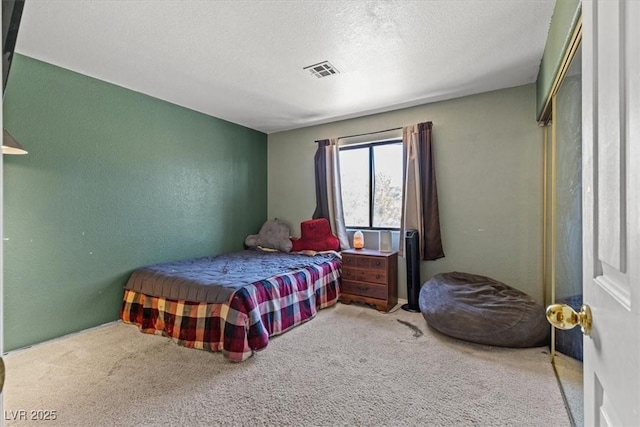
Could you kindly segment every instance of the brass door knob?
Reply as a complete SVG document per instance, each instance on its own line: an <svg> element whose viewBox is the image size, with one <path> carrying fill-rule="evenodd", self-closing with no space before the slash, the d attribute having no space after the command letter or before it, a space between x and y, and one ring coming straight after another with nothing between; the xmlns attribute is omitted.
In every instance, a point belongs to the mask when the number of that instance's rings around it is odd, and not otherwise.
<svg viewBox="0 0 640 427"><path fill-rule="evenodd" d="M580 325L584 335L589 336L591 333L592 317L590 307L587 305L582 305L580 312L576 313L574 309L565 304L554 304L547 307L546 312L546 317L550 324L559 329L568 330Z"/></svg>

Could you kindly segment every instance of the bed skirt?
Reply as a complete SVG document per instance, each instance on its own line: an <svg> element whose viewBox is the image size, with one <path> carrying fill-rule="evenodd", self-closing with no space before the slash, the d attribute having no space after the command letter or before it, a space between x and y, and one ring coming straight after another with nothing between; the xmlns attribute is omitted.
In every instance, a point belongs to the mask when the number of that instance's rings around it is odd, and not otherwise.
<svg viewBox="0 0 640 427"><path fill-rule="evenodd" d="M252 283L241 288L232 295L228 303L206 303L183 301L151 296L125 289L121 312L123 322L137 325L142 332L167 336L182 346L211 351L221 351L228 360L236 362L244 361L256 351L262 350L268 345L269 337L280 334L314 317L318 310L335 304L340 294L340 262L335 260Z"/></svg>

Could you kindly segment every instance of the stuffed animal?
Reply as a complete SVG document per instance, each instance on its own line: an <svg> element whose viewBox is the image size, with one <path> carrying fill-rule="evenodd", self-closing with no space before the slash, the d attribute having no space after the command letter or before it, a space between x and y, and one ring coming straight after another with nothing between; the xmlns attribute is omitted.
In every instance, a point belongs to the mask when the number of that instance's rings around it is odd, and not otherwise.
<svg viewBox="0 0 640 427"><path fill-rule="evenodd" d="M290 229L288 225L280 221L276 217L276 219L266 221L261 228L258 234L250 235L245 238L245 245L249 247L256 247L267 248L277 250L284 252L290 252L293 246L290 237Z"/></svg>
<svg viewBox="0 0 640 427"><path fill-rule="evenodd" d="M332 233L329 221L324 218L318 218L301 222L301 237L298 239L293 239L293 246L292 251L297 252L307 250L319 251L334 250L339 250L340 246L339 239L335 236Z"/></svg>

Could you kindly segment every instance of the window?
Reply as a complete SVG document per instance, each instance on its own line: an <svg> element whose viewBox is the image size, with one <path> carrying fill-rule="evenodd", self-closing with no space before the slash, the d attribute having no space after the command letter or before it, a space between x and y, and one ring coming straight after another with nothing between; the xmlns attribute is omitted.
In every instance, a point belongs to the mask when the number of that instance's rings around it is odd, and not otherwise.
<svg viewBox="0 0 640 427"><path fill-rule="evenodd" d="M401 140L374 142L362 145L340 147L340 169L344 215L346 226L350 228L391 229L399 229L401 218L402 178L402 156L403 150Z"/></svg>

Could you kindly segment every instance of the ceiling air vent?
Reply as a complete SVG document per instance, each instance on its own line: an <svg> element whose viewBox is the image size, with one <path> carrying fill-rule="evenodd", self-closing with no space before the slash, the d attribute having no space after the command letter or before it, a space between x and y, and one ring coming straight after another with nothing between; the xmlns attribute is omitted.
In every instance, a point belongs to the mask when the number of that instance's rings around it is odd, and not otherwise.
<svg viewBox="0 0 640 427"><path fill-rule="evenodd" d="M339 71L327 61L323 61L323 62L305 67L304 66L303 70L309 70L311 74L319 78L327 77L328 76L339 73Z"/></svg>

